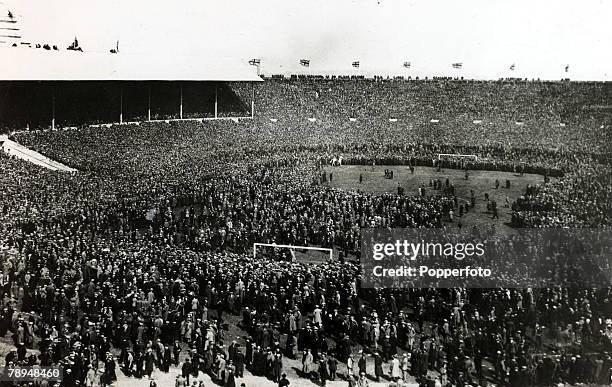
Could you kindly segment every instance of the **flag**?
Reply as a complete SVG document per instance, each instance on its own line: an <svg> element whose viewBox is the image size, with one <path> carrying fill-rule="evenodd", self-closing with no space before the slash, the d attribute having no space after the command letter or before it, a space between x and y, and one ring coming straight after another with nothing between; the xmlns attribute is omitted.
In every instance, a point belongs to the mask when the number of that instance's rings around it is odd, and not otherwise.
<svg viewBox="0 0 612 387"><path fill-rule="evenodd" d="M255 58L255 59L250 60L249 63L251 65L257 66L260 65L260 59Z"/></svg>
<svg viewBox="0 0 612 387"><path fill-rule="evenodd" d="M404 61L403 67L408 68L412 67L411 66L411 62L407 61L405 63Z"/></svg>
<svg viewBox="0 0 612 387"><path fill-rule="evenodd" d="M352 66L358 68L359 68L360 64L360 62L358 61L354 61L353 63L352 61Z"/></svg>
<svg viewBox="0 0 612 387"><path fill-rule="evenodd" d="M509 69L512 71L516 70L515 69L515 64L513 63L510 67Z"/></svg>
<svg viewBox="0 0 612 387"><path fill-rule="evenodd" d="M458 63L454 63L453 62L452 67L456 69L461 69L463 64L461 63L463 62L456 62Z"/></svg>
<svg viewBox="0 0 612 387"><path fill-rule="evenodd" d="M569 69L569 64L565 66L565 72L567 73Z"/></svg>
<svg viewBox="0 0 612 387"><path fill-rule="evenodd" d="M309 67L310 63L310 60L306 59L301 59L300 62L301 65L305 67Z"/></svg>
<svg viewBox="0 0 612 387"><path fill-rule="evenodd" d="M116 44L116 48L110 50L111 53L115 54L119 53L119 41L117 41Z"/></svg>

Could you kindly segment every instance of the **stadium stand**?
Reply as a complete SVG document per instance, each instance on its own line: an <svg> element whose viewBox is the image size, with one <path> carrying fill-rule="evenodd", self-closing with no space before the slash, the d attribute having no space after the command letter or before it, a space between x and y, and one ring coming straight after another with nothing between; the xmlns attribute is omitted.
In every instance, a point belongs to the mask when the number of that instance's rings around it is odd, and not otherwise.
<svg viewBox="0 0 612 387"><path fill-rule="evenodd" d="M569 227L610 229L612 218L612 188L610 184L611 115L599 107L612 106L612 84L606 83L369 79L274 77L256 86L254 120L149 122L93 127L80 124L77 129L17 131L10 135L14 140L81 172L69 175L41 169L11 157L0 157L4 294L15 298L3 315L0 329L13 329L17 350L10 358L20 362L36 343L48 364L73 356L74 378L83 381L93 376L87 369L94 351L104 383L116 380L115 363L126 376L143 377L179 364L179 348L189 352L190 364L181 353L182 378L204 371L224 386L243 376L243 368L278 383L287 361L302 361L300 377L315 379L335 378L337 359L347 380L363 378L360 373L423 383L434 374L443 386L491 381L512 386L549 385L560 382L609 383L612 364L611 288L591 289L592 273L578 264L563 268L557 274L567 287L514 288L513 276L505 289L361 289L358 267L342 260L318 265L249 255L254 242L333 247L347 256L359 254L361 227L447 228L458 205L454 195L438 191L421 195L377 194L335 189L321 181L323 165L338 154L351 164L436 166L436 153L478 154L478 161L442 161L447 168L538 173L546 177L541 184L530 186L512 206L514 227ZM250 86L230 83L225 90L230 112L245 110ZM503 240L491 230L478 230L478 238L510 254L517 239ZM245 351L223 338L227 321L239 322L246 338L237 338ZM14 310L34 313L37 317L10 325ZM379 352L380 360L355 356L355 368L348 368L358 347L365 353ZM24 118L9 118L5 128L23 127ZM555 257L536 250L530 259L545 258L558 265ZM383 360L391 363L387 371L377 367ZM160 118L175 113L159 110Z"/></svg>

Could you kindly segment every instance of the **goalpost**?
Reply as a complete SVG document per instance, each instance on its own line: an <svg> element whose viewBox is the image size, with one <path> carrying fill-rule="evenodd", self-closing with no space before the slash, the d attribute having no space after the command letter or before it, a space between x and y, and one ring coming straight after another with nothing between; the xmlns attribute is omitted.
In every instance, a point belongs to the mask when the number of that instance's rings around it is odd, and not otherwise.
<svg viewBox="0 0 612 387"><path fill-rule="evenodd" d="M288 245L284 245L271 243L253 243L253 259L256 259L257 249L258 246L266 247L279 248L286 248L291 250L293 256L293 250L312 250L321 251L325 252L329 254L329 261L333 260L333 250L330 248L314 247L304 246Z"/></svg>

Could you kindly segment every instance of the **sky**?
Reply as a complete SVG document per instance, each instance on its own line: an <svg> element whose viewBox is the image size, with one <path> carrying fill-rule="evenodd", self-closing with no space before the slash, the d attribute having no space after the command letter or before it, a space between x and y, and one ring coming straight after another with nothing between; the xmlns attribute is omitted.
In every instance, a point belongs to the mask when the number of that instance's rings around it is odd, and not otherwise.
<svg viewBox="0 0 612 387"><path fill-rule="evenodd" d="M0 19L5 18L3 9L9 9L18 19L23 38L33 43L46 42L65 48L76 35L85 52L107 53L119 39L120 55L130 55L136 60L143 54L169 55L179 60L222 59L246 62L252 58L261 58L261 72L268 75L281 73L424 76L460 76L479 79L497 79L503 77L591 80L612 80L612 1L604 0L253 0L206 1L202 0L160 1L156 0L0 0ZM311 60L309 69L298 65L301 58ZM463 62L462 70L452 69L453 62ZM361 62L358 70L350 65L353 61ZM411 69L405 69L402 65L406 61L411 62ZM508 68L515 63L515 72Z"/></svg>

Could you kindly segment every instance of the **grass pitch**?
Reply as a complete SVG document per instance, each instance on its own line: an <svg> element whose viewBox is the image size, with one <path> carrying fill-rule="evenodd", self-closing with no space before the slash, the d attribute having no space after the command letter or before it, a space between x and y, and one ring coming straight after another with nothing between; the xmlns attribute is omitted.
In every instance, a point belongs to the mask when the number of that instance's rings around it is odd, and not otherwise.
<svg viewBox="0 0 612 387"><path fill-rule="evenodd" d="M465 180L464 170L448 169L443 169L438 173L434 167L416 167L413 175L407 166L378 166L348 165L336 167L327 166L325 170L328 178L327 185L334 188L345 190L356 190L367 193L397 193L398 186L404 187L406 195L418 195L418 188L423 184L426 188L426 195L437 195L442 191L432 189L429 185L430 179L435 180L439 178L444 183L447 177L454 185L459 202L470 202L470 190L474 190L476 201L476 206L460 218L464 228L475 226L488 229L494 224L497 232L512 233L513 229L509 225L511 218L511 208L505 206L507 196L510 204L522 194L528 184L534 185L544 183L544 176L535 174L525 174L521 176L510 172L469 170L469 179ZM497 202L499 219L492 219L492 213L487 213L485 193L489 194L490 199ZM458 227L458 209L454 221L445 223L447 227ZM384 173L385 169L393 170L394 174L394 179L386 179ZM499 189L495 189L495 182L497 178L500 183ZM505 188L506 179L510 181L510 188ZM363 178L362 184L358 181L361 174ZM331 183L329 179L330 172L333 176Z"/></svg>

